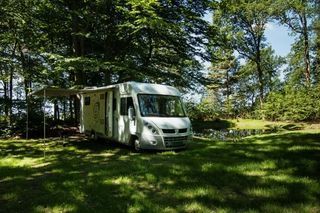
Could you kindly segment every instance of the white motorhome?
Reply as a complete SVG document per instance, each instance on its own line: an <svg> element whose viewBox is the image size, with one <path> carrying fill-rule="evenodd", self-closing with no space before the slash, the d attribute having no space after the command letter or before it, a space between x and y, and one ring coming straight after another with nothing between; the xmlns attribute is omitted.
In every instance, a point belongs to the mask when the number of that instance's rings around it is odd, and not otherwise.
<svg viewBox="0 0 320 213"><path fill-rule="evenodd" d="M190 121L186 114L181 98L180 92L174 87L164 85L132 82L128 82L119 84L96 88L84 89L80 91L81 98L80 131L96 139L100 137L110 139L125 144L134 146L135 150L144 149L171 150L185 148L187 144L192 138L192 130Z"/></svg>

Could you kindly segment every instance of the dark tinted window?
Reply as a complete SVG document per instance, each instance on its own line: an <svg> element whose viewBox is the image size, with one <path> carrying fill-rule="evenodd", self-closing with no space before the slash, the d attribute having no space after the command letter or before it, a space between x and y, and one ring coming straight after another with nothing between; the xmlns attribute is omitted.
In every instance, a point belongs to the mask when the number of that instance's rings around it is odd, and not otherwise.
<svg viewBox="0 0 320 213"><path fill-rule="evenodd" d="M90 105L90 97L85 97L84 101L85 105Z"/></svg>
<svg viewBox="0 0 320 213"><path fill-rule="evenodd" d="M128 115L128 110L130 107L134 108L133 101L132 97L127 97L129 98L121 98L120 103L121 101L120 106L120 115Z"/></svg>

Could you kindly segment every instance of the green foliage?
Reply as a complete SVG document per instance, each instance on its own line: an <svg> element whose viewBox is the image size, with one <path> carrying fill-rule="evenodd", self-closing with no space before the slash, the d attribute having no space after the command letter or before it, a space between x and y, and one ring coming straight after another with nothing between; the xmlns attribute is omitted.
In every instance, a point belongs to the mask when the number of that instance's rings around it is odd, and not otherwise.
<svg viewBox="0 0 320 213"><path fill-rule="evenodd" d="M295 37L296 39L291 51L290 56L290 61L289 66L291 69L289 73L290 77L289 81L292 81L296 84L303 84L306 86L311 86L316 79L319 71L317 65L318 61L317 57L313 58L312 55L316 55L319 50L319 46L314 46L313 43L317 43L317 37L312 36L317 32L316 22L317 24L319 2L314 0L304 1L296 0L290 1L284 0L280 0L275 2L274 13L275 18L280 21L280 23L288 27L290 31Z"/></svg>
<svg viewBox="0 0 320 213"><path fill-rule="evenodd" d="M194 103L190 101L188 101L186 105L187 107L188 116L193 120L206 121L211 121L217 119L219 118L217 117L221 117L223 110L221 105L221 101L219 99L219 95L215 92L213 90L209 90L204 94L199 103Z"/></svg>
<svg viewBox="0 0 320 213"><path fill-rule="evenodd" d="M202 77L200 72L198 72L202 65L195 59L195 55L201 58L205 58L204 52L197 49L204 48L207 36L206 35L208 24L201 18L205 12L207 1L196 1L192 2L180 1L171 2L163 1L133 1L127 1L127 6L120 8L125 18L125 23L119 26L121 31L126 31L132 39L129 53L126 58L134 71L134 75L143 78L150 76L152 80L178 85L192 85L196 81L201 81Z"/></svg>
<svg viewBox="0 0 320 213"><path fill-rule="evenodd" d="M280 68L285 62L283 58L276 56L271 47L268 47L264 33L268 22L272 19L272 1L230 1L226 0L217 2L212 6L213 10L213 32L210 45L212 52L212 70L209 76L212 82L209 88L219 93L223 113L221 116L228 117L234 117L247 115L256 110L256 112L261 111L254 117L263 117L261 108L265 96L271 91L279 88L280 83L279 76ZM239 53L235 58L235 52ZM240 59L242 59L242 63L239 63Z"/></svg>
<svg viewBox="0 0 320 213"><path fill-rule="evenodd" d="M303 121L307 121L318 120L320 115L320 100L319 102L320 95L320 91L319 87L310 89L308 88L293 88L288 87L282 92L274 92L269 95L266 102L264 106L265 114L268 119L275 120L280 120Z"/></svg>
<svg viewBox="0 0 320 213"><path fill-rule="evenodd" d="M205 81L201 60L209 60L206 51L209 23L201 19L207 11L209 1L205 0L188 1L180 0L172 2L157 0L125 0L105 1L97 0L89 1L85 0L55 1L21 0L0 1L0 99L4 104L0 106L0 116L5 115L8 123L15 122L13 114L18 111L24 113L22 109L13 105L14 99L23 100L28 104L27 95L31 90L44 86L72 87L95 86L102 86L131 80L143 82L165 83L182 88L194 87ZM77 101L70 100L70 105L74 105L74 116L79 111ZM14 91L19 91L18 96Z"/></svg>
<svg viewBox="0 0 320 213"><path fill-rule="evenodd" d="M216 104L212 103L208 100L205 100L198 104L187 103L187 108L188 116L193 120L199 120L203 121L214 120L218 118L221 113L220 112L219 108Z"/></svg>
<svg viewBox="0 0 320 213"><path fill-rule="evenodd" d="M245 117L266 118L274 120L315 120L319 118L317 95L316 91L320 81L320 36L319 1L311 0L244 1L224 0L219 1L201 0L188 1L182 0L169 1L165 0L115 0L111 1L93 0L64 0L58 1L42 0L0 0L0 115L11 127L25 110L24 106L13 103L23 100L28 104L27 95L33 89L44 86L53 86L66 87L101 86L131 80L145 82L164 83L178 87L182 90L186 88L196 89L201 84L206 86L208 95L200 104L193 105L189 113L192 118L206 120L218 117ZM287 26L291 34L296 40L287 59L276 56L265 37L265 30L269 22ZM70 99L68 104L63 106L64 110L74 107L75 113L67 111L73 118L78 110L76 101ZM281 83L280 75L284 62L287 66L285 81ZM211 60L211 66L208 74L204 70L202 62ZM202 19L206 13L212 13L212 24ZM303 85L309 88L299 89ZM62 108L62 101L57 103ZM40 105L35 107L40 111Z"/></svg>

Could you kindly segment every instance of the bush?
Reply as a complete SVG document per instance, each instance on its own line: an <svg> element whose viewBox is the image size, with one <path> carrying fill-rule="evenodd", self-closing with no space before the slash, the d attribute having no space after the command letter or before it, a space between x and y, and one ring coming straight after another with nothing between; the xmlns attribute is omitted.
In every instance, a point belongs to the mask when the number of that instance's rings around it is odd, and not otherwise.
<svg viewBox="0 0 320 213"><path fill-rule="evenodd" d="M320 119L320 92L319 87L309 88L293 88L288 87L282 92L276 92L270 93L264 106L264 112L267 119L272 120L280 120L303 121L312 121Z"/></svg>
<svg viewBox="0 0 320 213"><path fill-rule="evenodd" d="M187 108L187 112L189 117L193 120L199 120L204 121L213 120L217 119L220 114L220 111L218 110L218 106L214 104L211 102L205 100L198 104L192 103L188 103L186 104Z"/></svg>

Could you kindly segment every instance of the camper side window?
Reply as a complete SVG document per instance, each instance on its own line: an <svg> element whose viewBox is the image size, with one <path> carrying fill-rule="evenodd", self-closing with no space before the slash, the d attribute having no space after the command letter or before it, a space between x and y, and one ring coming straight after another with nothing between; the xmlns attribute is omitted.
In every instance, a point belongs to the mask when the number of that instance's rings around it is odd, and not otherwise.
<svg viewBox="0 0 320 213"><path fill-rule="evenodd" d="M90 97L85 97L84 101L85 103L85 105L90 105Z"/></svg>
<svg viewBox="0 0 320 213"><path fill-rule="evenodd" d="M120 115L128 115L128 110L130 107L134 108L133 101L132 97L129 97L125 98L121 98L120 103Z"/></svg>

